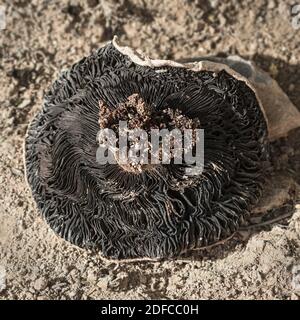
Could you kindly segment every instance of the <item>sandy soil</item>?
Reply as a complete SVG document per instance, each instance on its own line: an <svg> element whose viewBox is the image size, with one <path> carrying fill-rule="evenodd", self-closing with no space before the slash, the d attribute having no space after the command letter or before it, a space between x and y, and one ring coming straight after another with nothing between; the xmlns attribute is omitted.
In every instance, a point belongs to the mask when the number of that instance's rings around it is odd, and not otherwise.
<svg viewBox="0 0 300 320"><path fill-rule="evenodd" d="M67 67L111 39L113 34L118 34L123 42L135 48L139 48L152 57L177 59L221 53L236 54L252 59L275 78L300 110L300 30L292 29L290 7L296 1L276 0L239 1L235 0L226 1L123 0L119 1L105 0L71 1L42 0L1 2L6 7L6 30L0 30L0 143L0 299L107 299L111 298L130 299L158 298L185 299L300 299L300 208L299 202L300 162L300 130L292 132L287 139L282 139L272 145L272 169L260 204L254 209L250 224L260 224L255 226L246 226L229 242L204 252L200 251L177 260L154 262L126 262L105 261L98 256L73 246L56 236L40 218L23 177L22 144L28 121L41 108L43 93L62 69Z"/></svg>

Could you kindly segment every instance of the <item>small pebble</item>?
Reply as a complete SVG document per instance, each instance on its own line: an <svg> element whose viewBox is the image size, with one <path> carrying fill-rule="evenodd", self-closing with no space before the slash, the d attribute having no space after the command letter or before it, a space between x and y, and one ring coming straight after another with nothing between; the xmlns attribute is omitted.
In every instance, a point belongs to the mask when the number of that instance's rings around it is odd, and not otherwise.
<svg viewBox="0 0 300 320"><path fill-rule="evenodd" d="M294 91L295 87L295 85L294 84L290 84L288 88L289 93L290 92Z"/></svg>
<svg viewBox="0 0 300 320"><path fill-rule="evenodd" d="M39 278L34 282L33 286L36 291L40 291L44 290L47 286L47 282L45 278Z"/></svg>

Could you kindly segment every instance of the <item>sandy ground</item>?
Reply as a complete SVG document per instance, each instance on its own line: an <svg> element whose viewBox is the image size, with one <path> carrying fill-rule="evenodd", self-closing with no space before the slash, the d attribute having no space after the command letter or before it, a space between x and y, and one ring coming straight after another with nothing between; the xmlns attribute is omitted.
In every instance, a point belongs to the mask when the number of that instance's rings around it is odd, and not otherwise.
<svg viewBox="0 0 300 320"><path fill-rule="evenodd" d="M300 217L299 194L300 170L300 130L292 132L287 139L282 139L272 145L272 167L262 200L253 213L250 224L261 224L245 228L230 241L213 249L194 253L177 260L154 262L126 262L104 261L101 257L73 246L56 236L40 218L23 177L22 144L28 121L40 109L44 92L63 68L67 68L75 62L118 34L123 42L135 48L139 48L152 57L177 59L221 53L236 54L252 59L276 79L295 105L300 109L300 31L292 28L290 7L295 1L278 0L270 1L220 1L216 0L192 1L157 0L85 1L19 0L15 1L0 2L6 9L6 30L0 30L0 212L0 299L105 299L114 298L127 299L162 298L179 299L300 299Z"/></svg>

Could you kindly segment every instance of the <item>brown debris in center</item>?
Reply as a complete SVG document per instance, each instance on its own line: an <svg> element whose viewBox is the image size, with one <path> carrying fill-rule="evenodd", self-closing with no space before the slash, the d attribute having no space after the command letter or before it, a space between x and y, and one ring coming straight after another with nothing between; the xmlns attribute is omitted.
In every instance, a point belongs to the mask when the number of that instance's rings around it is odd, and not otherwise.
<svg viewBox="0 0 300 320"><path fill-rule="evenodd" d="M107 128L114 129L118 129L119 121L127 121L127 125L130 130L138 128L143 130L160 129L166 128L170 130L177 128L181 130L188 129L195 129L200 127L200 121L197 119L192 119L182 114L182 110L168 108L161 110L155 110L150 106L137 94L132 94L124 103L120 103L115 109L111 110L101 101L99 103L100 110L99 115L100 116L99 123L101 129Z"/></svg>
<svg viewBox="0 0 300 320"><path fill-rule="evenodd" d="M117 133L119 129L119 121L126 121L128 130L140 129L145 130L148 134L148 141L149 151L151 148L151 129L167 129L170 131L174 129L178 129L182 131L185 129L195 129L200 128L200 122L198 118L192 119L183 114L181 110L178 109L166 108L162 110L156 110L145 102L138 94L133 94L124 102L119 104L115 109L111 109L106 106L103 101L99 101L99 121L100 129L108 128L113 130ZM130 172L139 173L144 170L148 170L154 166L150 164L140 164L133 163L125 165L120 165L123 169ZM171 139L171 152L172 154L173 141ZM136 143L131 141L130 145ZM162 156L160 155L160 161Z"/></svg>

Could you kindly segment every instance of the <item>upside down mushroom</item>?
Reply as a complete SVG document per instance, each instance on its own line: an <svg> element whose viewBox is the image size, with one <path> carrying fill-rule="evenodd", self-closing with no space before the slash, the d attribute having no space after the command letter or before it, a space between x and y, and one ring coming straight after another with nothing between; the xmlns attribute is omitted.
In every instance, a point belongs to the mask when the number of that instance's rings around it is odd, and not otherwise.
<svg viewBox="0 0 300 320"><path fill-rule="evenodd" d="M186 251L204 247L226 238L234 233L260 196L264 175L264 169L268 154L268 131L273 125L267 123L266 112L253 84L240 74L224 64L208 61L185 63L163 60L151 60L127 47L120 46L116 39L74 65L56 80L46 95L43 107L30 124L25 141L25 163L27 179L38 207L44 219L58 235L78 246L98 250L104 257L117 259L140 258L168 258L175 257ZM101 164L95 160L99 143L97 135L100 128L110 128L120 120L130 120L132 125L148 129L152 126L183 129L187 126L204 129L204 166L201 174L187 177L185 173L186 164L160 164L132 166L124 166L117 162Z"/></svg>

